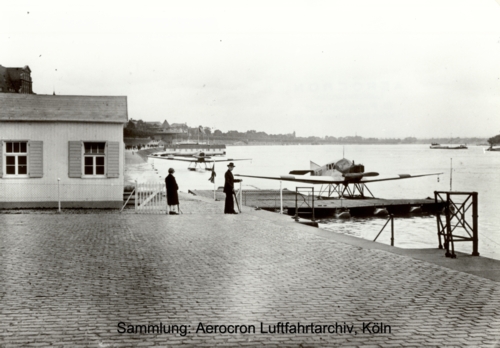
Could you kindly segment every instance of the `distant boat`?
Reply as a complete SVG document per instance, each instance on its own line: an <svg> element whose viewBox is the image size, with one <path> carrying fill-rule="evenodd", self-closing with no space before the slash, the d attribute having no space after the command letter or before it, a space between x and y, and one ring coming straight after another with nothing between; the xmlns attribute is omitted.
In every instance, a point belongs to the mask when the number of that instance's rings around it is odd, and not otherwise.
<svg viewBox="0 0 500 348"><path fill-rule="evenodd" d="M488 148L484 150L487 151L500 152L500 147L495 147L491 146Z"/></svg>
<svg viewBox="0 0 500 348"><path fill-rule="evenodd" d="M437 143L432 143L430 147L432 149L449 149L458 150L463 149L467 149L469 148L465 145L452 146L448 145L441 145Z"/></svg>

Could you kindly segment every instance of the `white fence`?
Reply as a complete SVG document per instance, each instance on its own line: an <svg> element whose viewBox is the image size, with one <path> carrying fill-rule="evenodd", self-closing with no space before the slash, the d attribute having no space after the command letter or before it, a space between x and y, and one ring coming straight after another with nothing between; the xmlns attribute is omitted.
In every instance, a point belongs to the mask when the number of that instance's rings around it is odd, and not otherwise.
<svg viewBox="0 0 500 348"><path fill-rule="evenodd" d="M145 183L136 183L135 190L135 209L136 213L151 214L166 214L167 210L166 191L166 187L164 182L147 182Z"/></svg>

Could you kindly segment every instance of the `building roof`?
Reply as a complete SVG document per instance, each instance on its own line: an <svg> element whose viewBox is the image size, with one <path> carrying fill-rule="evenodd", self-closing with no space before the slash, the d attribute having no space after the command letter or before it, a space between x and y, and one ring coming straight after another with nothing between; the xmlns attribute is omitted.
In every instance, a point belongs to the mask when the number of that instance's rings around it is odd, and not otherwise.
<svg viewBox="0 0 500 348"><path fill-rule="evenodd" d="M29 121L42 122L46 121L87 122L110 123L126 123L128 119L127 102L127 96L71 96L0 93L0 121Z"/></svg>

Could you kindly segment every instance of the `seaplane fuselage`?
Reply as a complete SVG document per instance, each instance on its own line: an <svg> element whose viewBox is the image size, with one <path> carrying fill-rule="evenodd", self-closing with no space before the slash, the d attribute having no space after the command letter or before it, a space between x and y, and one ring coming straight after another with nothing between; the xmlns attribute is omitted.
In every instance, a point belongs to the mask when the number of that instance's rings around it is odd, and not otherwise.
<svg viewBox="0 0 500 348"><path fill-rule="evenodd" d="M352 161L344 158L340 160L331 162L321 166L311 161L310 164L310 170L294 170L289 173L303 175L308 173L312 176L323 177L330 177L334 180L339 182L352 183L359 182L364 177L371 177L380 175L376 172L364 172L364 165L360 164L356 164Z"/></svg>

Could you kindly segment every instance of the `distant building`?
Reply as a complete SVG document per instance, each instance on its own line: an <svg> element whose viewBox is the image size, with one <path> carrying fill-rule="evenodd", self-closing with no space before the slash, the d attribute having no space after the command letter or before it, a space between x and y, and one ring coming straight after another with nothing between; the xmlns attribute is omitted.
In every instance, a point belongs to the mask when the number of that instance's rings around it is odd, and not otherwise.
<svg viewBox="0 0 500 348"><path fill-rule="evenodd" d="M0 64L0 93L12 93L29 94L33 94L32 86L31 71L28 65L22 68L10 68L4 67Z"/></svg>
<svg viewBox="0 0 500 348"><path fill-rule="evenodd" d="M168 130L171 132L169 133L188 133L188 127L186 123L175 123L171 124Z"/></svg>
<svg viewBox="0 0 500 348"><path fill-rule="evenodd" d="M160 122L155 121L153 122L145 122L140 120L138 121L131 119L130 118L130 122L134 124L136 128L145 132L156 141L163 140L166 144L170 144L176 141L180 141L188 137L189 128L186 123L175 123L169 124L167 120ZM131 144L126 144L129 146Z"/></svg>
<svg viewBox="0 0 500 348"><path fill-rule="evenodd" d="M165 121L163 122L161 127L163 131L167 131L170 127L169 122L168 124L167 120L163 120Z"/></svg>
<svg viewBox="0 0 500 348"><path fill-rule="evenodd" d="M162 123L160 122L144 122L145 126L151 129L159 129L162 125Z"/></svg>
<svg viewBox="0 0 500 348"><path fill-rule="evenodd" d="M22 208L57 207L59 197L63 208L120 208L123 202L124 158L123 127L128 118L126 97L94 96L60 96L10 93L0 93L0 208Z"/></svg>

